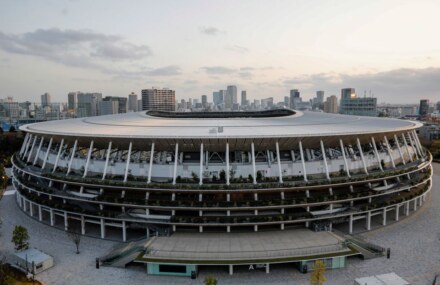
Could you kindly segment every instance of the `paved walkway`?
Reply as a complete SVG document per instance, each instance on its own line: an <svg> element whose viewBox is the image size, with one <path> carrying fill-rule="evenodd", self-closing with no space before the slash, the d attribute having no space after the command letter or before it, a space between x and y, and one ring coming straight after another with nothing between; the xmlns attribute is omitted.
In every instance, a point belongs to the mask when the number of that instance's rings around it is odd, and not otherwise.
<svg viewBox="0 0 440 285"><path fill-rule="evenodd" d="M54 267L38 275L38 279L46 285L74 285L79 284L83 285L158 284L172 285L176 284L203 284L204 277L211 273L215 275L221 285L228 284L253 285L261 284L292 285L309 284L309 274L302 274L290 264L278 265L271 266L271 273L267 274L260 270L250 271L244 266L234 267L234 276L229 276L226 267L201 267L198 279L192 280L188 278L147 276L143 267L135 266L124 269L116 268L107 268L95 269L95 257L104 255L117 243L83 236L80 247L81 254L76 255L74 243L67 239L65 232L40 223L30 218L20 211L15 203L15 196L7 195L0 202L0 215L3 219L4 223L0 232L0 254L10 257L13 252L13 246L10 241L13 228L17 223L27 227L31 237L30 242L32 246L36 247L53 256L55 263ZM350 258L346 269L326 271L327 285L352 285L355 278L392 272L396 273L415 285L431 285L435 274L440 272L440 164L435 164L433 190L426 203L419 211L397 223L363 234L367 240L380 245L391 248L391 259L382 258L363 261L357 258Z"/></svg>

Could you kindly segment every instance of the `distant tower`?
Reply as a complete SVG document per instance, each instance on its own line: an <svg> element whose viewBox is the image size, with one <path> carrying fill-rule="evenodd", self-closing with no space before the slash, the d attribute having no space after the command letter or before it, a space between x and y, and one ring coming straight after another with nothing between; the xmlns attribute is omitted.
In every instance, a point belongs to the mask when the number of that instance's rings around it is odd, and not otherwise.
<svg viewBox="0 0 440 285"><path fill-rule="evenodd" d="M41 95L41 103L42 107L50 106L51 104L51 97L49 93L43 93L45 94Z"/></svg>
<svg viewBox="0 0 440 285"><path fill-rule="evenodd" d="M241 106L245 106L246 104L247 98L247 94L245 90L242 90L241 95Z"/></svg>

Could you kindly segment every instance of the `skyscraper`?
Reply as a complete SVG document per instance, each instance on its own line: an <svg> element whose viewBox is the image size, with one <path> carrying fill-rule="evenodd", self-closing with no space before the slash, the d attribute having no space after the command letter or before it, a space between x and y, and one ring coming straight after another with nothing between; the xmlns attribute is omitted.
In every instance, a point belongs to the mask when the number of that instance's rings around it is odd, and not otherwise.
<svg viewBox="0 0 440 285"><path fill-rule="evenodd" d="M429 111L429 100L427 99L422 99L421 101L420 99L419 114L422 118L423 117L428 115Z"/></svg>
<svg viewBox="0 0 440 285"><path fill-rule="evenodd" d="M138 111L137 101L138 95L133 92L131 92L128 96L128 111L134 112Z"/></svg>
<svg viewBox="0 0 440 285"><path fill-rule="evenodd" d="M96 116L100 113L99 108L99 102L102 101L102 94L100 93L83 93L79 92L77 95L77 116L80 117Z"/></svg>
<svg viewBox="0 0 440 285"><path fill-rule="evenodd" d="M300 95L300 91L299 93L298 89L294 89L290 90L290 107L291 109L295 109L297 104L301 102L302 101Z"/></svg>
<svg viewBox="0 0 440 285"><path fill-rule="evenodd" d="M201 98L201 103L203 108L207 108L208 106L207 95L202 95Z"/></svg>
<svg viewBox="0 0 440 285"><path fill-rule="evenodd" d="M235 104L238 103L237 98L237 87L234 85L229 85L231 86L227 86L227 91L230 96L231 96L232 102L231 104Z"/></svg>
<svg viewBox="0 0 440 285"><path fill-rule="evenodd" d="M245 90L242 90L241 95L241 106L245 106L246 104L247 98L247 94Z"/></svg>
<svg viewBox="0 0 440 285"><path fill-rule="evenodd" d="M317 102L318 104L322 104L324 101L324 91L317 91L316 94Z"/></svg>
<svg viewBox="0 0 440 285"><path fill-rule="evenodd" d="M329 113L338 113L338 100L336 95L331 95L333 96L328 97L324 103L324 112Z"/></svg>
<svg viewBox="0 0 440 285"><path fill-rule="evenodd" d="M341 100L347 100L357 98L354 88L343 88L345 89L341 89Z"/></svg>
<svg viewBox="0 0 440 285"><path fill-rule="evenodd" d="M339 110L340 114L352 115L365 116L377 116L377 98L368 97L358 98L355 92L355 88L345 88L341 90L341 98Z"/></svg>
<svg viewBox="0 0 440 285"><path fill-rule="evenodd" d="M51 97L49 93L43 93L45 94L41 95L41 103L42 107L50 106L51 104Z"/></svg>
<svg viewBox="0 0 440 285"><path fill-rule="evenodd" d="M142 89L142 110L148 110L169 111L175 111L175 91L167 88L159 89L154 87L150 89Z"/></svg>
<svg viewBox="0 0 440 285"><path fill-rule="evenodd" d="M220 91L216 91L214 92L213 93L213 102L214 106L220 105L222 103L223 99L220 95Z"/></svg>
<svg viewBox="0 0 440 285"><path fill-rule="evenodd" d="M68 93L68 109L71 110L75 110L77 106L77 97L79 92L72 92Z"/></svg>

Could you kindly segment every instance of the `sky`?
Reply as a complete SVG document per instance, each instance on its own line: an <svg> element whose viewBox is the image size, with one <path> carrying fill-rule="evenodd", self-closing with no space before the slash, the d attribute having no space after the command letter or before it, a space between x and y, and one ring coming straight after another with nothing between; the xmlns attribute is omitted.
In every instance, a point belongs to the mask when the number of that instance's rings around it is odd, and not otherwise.
<svg viewBox="0 0 440 285"><path fill-rule="evenodd" d="M74 0L66 1L0 0L0 99L12 95L16 101L40 101L40 95L49 92L53 102L67 102L67 93L72 91L101 92L105 96L126 96L132 92L139 94L142 88L165 87L175 90L177 99L198 98L206 93L212 101L212 92L236 84L239 91L246 90L248 98L257 99L273 97L280 102L290 89L299 89L303 97L309 99L319 90L324 90L326 96L335 95L339 97L341 88L353 87L359 96L372 94L382 103L418 103L420 99L429 99L434 102L440 101L440 1L417 1L333 0L282 1L232 0L140 1L130 0L120 1L100 0L88 1Z"/></svg>

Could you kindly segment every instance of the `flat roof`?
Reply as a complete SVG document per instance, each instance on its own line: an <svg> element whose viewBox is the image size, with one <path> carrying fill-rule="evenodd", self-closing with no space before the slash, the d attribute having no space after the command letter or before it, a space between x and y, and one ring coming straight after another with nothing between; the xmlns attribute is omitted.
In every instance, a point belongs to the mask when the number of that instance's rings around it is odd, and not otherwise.
<svg viewBox="0 0 440 285"><path fill-rule="evenodd" d="M393 272L389 273L372 276L359 278L355 279L355 284L366 285L410 285L410 283Z"/></svg>
<svg viewBox="0 0 440 285"><path fill-rule="evenodd" d="M300 260L319 255L350 255L355 254L352 250L342 245L344 239L331 232L315 232L308 229L297 229L273 232L213 233L191 233L177 232L168 237L156 237L150 243L145 254L138 257L137 261L142 262L163 262L161 261L170 263L175 262L219 264L246 264L266 261L277 262L277 258L280 262L285 262L291 259L300 258Z"/></svg>
<svg viewBox="0 0 440 285"><path fill-rule="evenodd" d="M144 111L139 112L74 119L60 120L29 124L20 127L21 130L32 133L60 136L107 138L117 138L182 139L189 138L212 139L245 138L291 138L356 135L404 131L418 128L423 125L417 122L397 119L372 117L353 116L318 112L306 112L296 111L290 115L277 117L217 118L171 118L150 116Z"/></svg>
<svg viewBox="0 0 440 285"><path fill-rule="evenodd" d="M52 257L41 251L37 249L33 248L29 248L29 249L15 253L13 254L23 260L27 260L29 264L30 263L34 262L36 265L41 263L49 259L52 259Z"/></svg>

